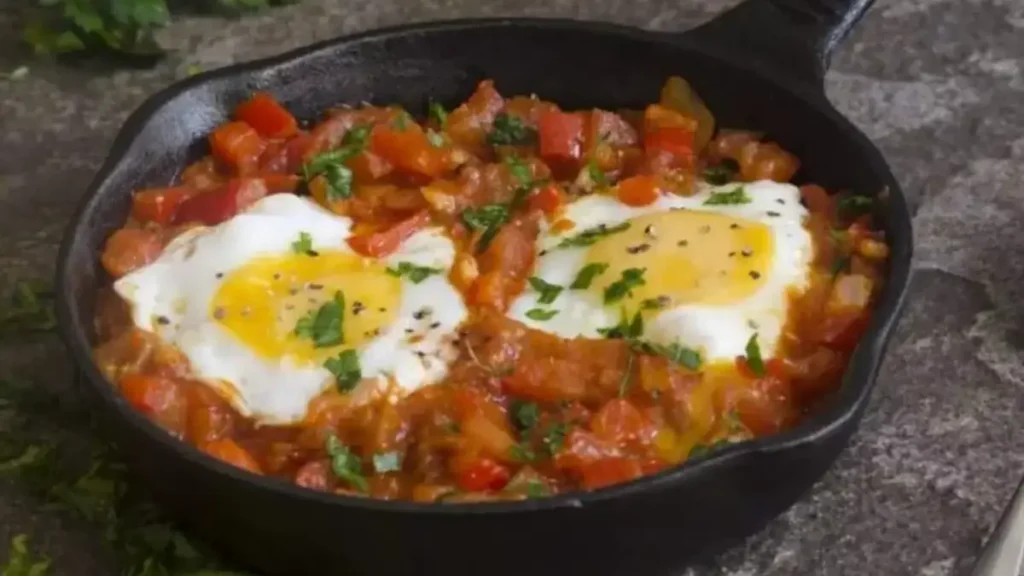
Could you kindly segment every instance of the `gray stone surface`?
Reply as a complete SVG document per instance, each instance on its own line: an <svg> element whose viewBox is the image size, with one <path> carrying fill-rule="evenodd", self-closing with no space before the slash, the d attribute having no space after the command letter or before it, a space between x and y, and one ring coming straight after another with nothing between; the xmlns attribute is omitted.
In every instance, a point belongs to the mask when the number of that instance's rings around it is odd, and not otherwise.
<svg viewBox="0 0 1024 576"><path fill-rule="evenodd" d="M829 95L883 150L916 206L917 266L909 307L890 348L872 404L859 434L836 466L812 492L764 531L711 566L693 568L690 575L949 575L968 567L1024 470L1024 430L1017 423L1024 407L1024 359L1019 328L1024 317L1024 259L1018 257L1024 236L1024 142L1024 0L891 0L879 2L837 55L827 81ZM178 54L154 70L113 70L92 64L74 70L34 61L15 43L11 10L20 0L0 0L0 71L28 62L32 73L20 82L0 82L0 289L18 279L49 278L57 243L72 209L124 118L145 96L185 75L190 64L209 68L266 55L339 34L384 25L442 17L501 15L563 16L623 22L656 29L685 28L708 17L734 0L647 1L597 0L439 0L405 1L305 0L298 5L236 21L190 18L178 22L160 38ZM111 574L99 536L40 511L13 487L0 488L0 543L13 533L32 530L40 546L56 559L57 575ZM33 377L41 385L65 388L69 371L63 351L51 340L8 346L0 353L0 373Z"/></svg>

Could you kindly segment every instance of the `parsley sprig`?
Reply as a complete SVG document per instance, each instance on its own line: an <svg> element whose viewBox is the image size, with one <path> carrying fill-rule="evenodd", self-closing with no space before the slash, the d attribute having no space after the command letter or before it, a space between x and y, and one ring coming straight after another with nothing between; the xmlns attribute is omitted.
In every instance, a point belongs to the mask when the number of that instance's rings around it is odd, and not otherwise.
<svg viewBox="0 0 1024 576"><path fill-rule="evenodd" d="M351 128L345 135L339 148L319 154L302 166L302 174L307 185L314 178L321 175L327 186L327 201L334 201L349 198L352 194L353 172L345 163L365 150L368 143L372 127L368 125L359 125Z"/></svg>
<svg viewBox="0 0 1024 576"><path fill-rule="evenodd" d="M462 220L470 229L481 232L476 245L476 251L480 253L484 252L504 225L510 221L513 211L519 207L529 194L539 183L533 179L529 168L522 160L515 156L508 156L503 161L515 181L512 200L505 203L495 203L464 210L461 215Z"/></svg>

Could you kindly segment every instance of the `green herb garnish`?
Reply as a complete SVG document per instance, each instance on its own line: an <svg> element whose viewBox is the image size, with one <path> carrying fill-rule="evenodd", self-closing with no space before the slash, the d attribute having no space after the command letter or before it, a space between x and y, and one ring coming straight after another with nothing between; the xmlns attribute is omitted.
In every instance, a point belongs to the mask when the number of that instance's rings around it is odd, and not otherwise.
<svg viewBox="0 0 1024 576"><path fill-rule="evenodd" d="M403 131L407 130L410 124L414 122L413 118L409 114L409 113L401 109L391 121L391 127L398 131Z"/></svg>
<svg viewBox="0 0 1024 576"><path fill-rule="evenodd" d="M298 240L293 242L291 246L294 253L299 254L303 254L313 256L318 256L317 252L313 250L312 243L312 236L306 232L300 232Z"/></svg>
<svg viewBox="0 0 1024 576"><path fill-rule="evenodd" d="M297 322L294 332L296 336L312 340L315 348L321 348L334 346L344 343L343 330L345 303L344 295L341 291L337 291L333 299L324 303L317 311L311 311Z"/></svg>
<svg viewBox="0 0 1024 576"><path fill-rule="evenodd" d="M599 334L607 338L616 339L621 339L633 342L638 340L642 336L644 329L644 322L641 312L636 312L631 319L627 315L625 309L623 309L620 321L617 325L606 328L602 328L598 330Z"/></svg>
<svg viewBox="0 0 1024 576"><path fill-rule="evenodd" d="M546 430L542 439L542 442L550 455L554 456L563 448L566 436L569 430L569 426L565 423L561 422L557 422L550 425Z"/></svg>
<svg viewBox="0 0 1024 576"><path fill-rule="evenodd" d="M705 456L711 452L727 446L732 442L727 439L720 439L709 444L701 444L693 447L687 457L688 458L696 458Z"/></svg>
<svg viewBox="0 0 1024 576"><path fill-rule="evenodd" d="M45 557L37 558L30 551L28 547L28 536L23 534L12 537L7 562L0 569L0 573L4 576L48 576L50 572L50 560Z"/></svg>
<svg viewBox="0 0 1024 576"><path fill-rule="evenodd" d="M604 291L604 304L612 304L621 300L627 296L631 296L633 289L643 285L646 283L643 277L646 270L645 268L630 268L622 271L621 278L606 287Z"/></svg>
<svg viewBox="0 0 1024 576"><path fill-rule="evenodd" d="M716 165L707 167L703 170L702 175L703 179L708 183L714 185L723 185L727 184L733 180L739 171L739 166L733 159L726 159Z"/></svg>
<svg viewBox="0 0 1024 576"><path fill-rule="evenodd" d="M651 344L651 350L676 364L684 367L692 371L698 371L702 364L702 357L699 351L682 346L678 342L667 345Z"/></svg>
<svg viewBox="0 0 1024 576"><path fill-rule="evenodd" d="M378 453L373 455L372 460L373 466L376 473L380 473L397 472L402 470L402 452L394 451Z"/></svg>
<svg viewBox="0 0 1024 576"><path fill-rule="evenodd" d="M545 321L549 320L558 314L558 310L546 310L538 308L534 308L525 313L526 317L536 321Z"/></svg>
<svg viewBox="0 0 1024 576"><path fill-rule="evenodd" d="M536 455L532 448L525 443L516 443L510 449L510 456L515 460L519 462L530 462L536 459Z"/></svg>
<svg viewBox="0 0 1024 576"><path fill-rule="evenodd" d="M345 392L351 391L362 378L362 376L358 353L352 349L341 352L338 356L329 359L325 361L324 366L335 378L340 391Z"/></svg>
<svg viewBox="0 0 1024 576"><path fill-rule="evenodd" d="M429 128L426 132L426 136L429 143L435 148L442 148L446 143L446 136L442 133L437 132Z"/></svg>
<svg viewBox="0 0 1024 576"><path fill-rule="evenodd" d="M526 482L525 491L528 498L539 498L548 496L551 494L550 490L545 483L539 480L530 480Z"/></svg>
<svg viewBox="0 0 1024 576"><path fill-rule="evenodd" d="M590 181L597 187L602 187L607 186L608 180L605 172L601 170L595 161L592 158L587 164L585 168Z"/></svg>
<svg viewBox="0 0 1024 576"><path fill-rule="evenodd" d="M28 333L45 332L53 329L56 325L56 320L53 308L53 293L51 289L25 281L16 282L15 288L6 309L0 312L0 338L19 337Z"/></svg>
<svg viewBox="0 0 1024 576"><path fill-rule="evenodd" d="M514 400L510 407L514 423L521 433L526 433L533 429L539 423L540 417L540 407L535 403L526 401Z"/></svg>
<svg viewBox="0 0 1024 576"><path fill-rule="evenodd" d="M585 230L574 236L562 240L557 246L558 248L575 247L584 247L592 245L602 238L614 234L627 230L630 226L630 222L624 222L618 225L610 227L602 225Z"/></svg>
<svg viewBox="0 0 1024 576"><path fill-rule="evenodd" d="M428 106L428 117L432 120L442 129L446 126L448 115L448 113L440 103L431 101Z"/></svg>
<svg viewBox="0 0 1024 576"><path fill-rule="evenodd" d="M535 276L528 279L531 288L540 294L538 302L542 304L550 304L555 301L564 288L561 286L549 283L540 278Z"/></svg>
<svg viewBox="0 0 1024 576"><path fill-rule="evenodd" d="M537 134L535 129L526 126L520 118L506 113L499 113L495 118L491 131L487 136L488 143L493 146L516 146L532 144L536 139Z"/></svg>
<svg viewBox="0 0 1024 576"><path fill-rule="evenodd" d="M708 199L704 201L703 205L734 205L750 203L753 200L746 194L744 186L739 186L730 191L718 193L713 193Z"/></svg>
<svg viewBox="0 0 1024 576"><path fill-rule="evenodd" d="M477 242L476 251L479 253L484 252L509 218L509 210L506 204L490 204L474 209L467 209L463 211L461 216L464 223L472 229L482 232Z"/></svg>
<svg viewBox="0 0 1024 576"><path fill-rule="evenodd" d="M643 300L640 304L640 310L660 310L666 307L672 300L666 296L661 296L656 298L651 298Z"/></svg>
<svg viewBox="0 0 1024 576"><path fill-rule="evenodd" d="M583 267L578 273L574 280L570 285L570 289L580 290L589 288L595 278L605 272L609 266L607 263L590 263Z"/></svg>
<svg viewBox="0 0 1024 576"><path fill-rule="evenodd" d="M352 171L344 163L364 151L367 145L372 127L368 125L353 126L345 135L340 148L317 155L302 167L303 177L307 184L317 176L323 176L327 186L327 201L335 201L351 197L353 177Z"/></svg>
<svg viewBox="0 0 1024 576"><path fill-rule="evenodd" d="M847 194L841 196L836 203L837 215L850 218L869 212L874 207L874 199L870 197L859 195Z"/></svg>
<svg viewBox="0 0 1024 576"><path fill-rule="evenodd" d="M326 451L331 460L331 470L337 478L347 483L360 492L368 492L369 488L368 482L362 474L362 463L360 458L347 446L340 441L333 433L327 438Z"/></svg>
<svg viewBox="0 0 1024 576"><path fill-rule="evenodd" d="M405 277L415 284L419 284L432 275L444 273L444 270L440 268L434 268L416 265L409 262L401 262L394 268L388 268L387 273L395 277Z"/></svg>
<svg viewBox="0 0 1024 576"><path fill-rule="evenodd" d="M762 358L760 348L758 342L758 334L754 333L747 342L745 349L747 365L756 376L761 377L765 375L766 371L765 365Z"/></svg>

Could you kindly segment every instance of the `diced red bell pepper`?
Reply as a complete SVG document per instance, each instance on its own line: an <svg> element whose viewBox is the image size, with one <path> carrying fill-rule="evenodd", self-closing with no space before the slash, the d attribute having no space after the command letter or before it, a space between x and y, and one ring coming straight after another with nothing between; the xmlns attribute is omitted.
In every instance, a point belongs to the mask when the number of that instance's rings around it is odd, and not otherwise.
<svg viewBox="0 0 1024 576"><path fill-rule="evenodd" d="M638 175L626 179L618 183L617 188L617 197L624 203L631 206L645 206L651 204L658 198L659 192L659 187L657 177L646 175Z"/></svg>
<svg viewBox="0 0 1024 576"><path fill-rule="evenodd" d="M267 194L282 193L293 193L298 186L300 181L299 176L292 174L263 174L257 177L263 181L267 189Z"/></svg>
<svg viewBox="0 0 1024 576"><path fill-rule="evenodd" d="M667 153L679 159L687 160L693 158L694 131L681 127L664 127L645 134L644 139L645 150L649 153Z"/></svg>
<svg viewBox="0 0 1024 576"><path fill-rule="evenodd" d="M556 110L542 112L538 120L539 136L539 149L541 157L548 161L561 161L578 159L581 153L584 125L584 119L580 114L567 113Z"/></svg>
<svg viewBox="0 0 1024 576"><path fill-rule="evenodd" d="M257 93L237 107L235 115L237 119L249 125L261 136L265 138L289 138L298 132L298 124L294 116L287 110L271 95L267 93Z"/></svg>
<svg viewBox="0 0 1024 576"><path fill-rule="evenodd" d="M400 170L432 178L440 176L446 167L444 150L433 146L420 126L411 122L401 130L386 124L379 124L373 130L371 137L371 151L379 155Z"/></svg>
<svg viewBox="0 0 1024 576"><path fill-rule="evenodd" d="M656 426L641 412L627 400L620 398L616 398L607 402L591 419L591 428L595 435L620 447L639 444L647 444L652 440L657 432Z"/></svg>
<svg viewBox="0 0 1024 576"><path fill-rule="evenodd" d="M365 256L374 257L384 257L394 252L407 239L417 232L430 224L431 218L428 211L423 210L386 230L352 237L348 239L349 246L355 251Z"/></svg>
<svg viewBox="0 0 1024 576"><path fill-rule="evenodd" d="M473 492L502 489L509 482L511 475L509 468L490 458L480 458L459 472L457 476L457 483L462 490Z"/></svg>
<svg viewBox="0 0 1024 576"><path fill-rule="evenodd" d="M204 443L199 447L202 451L213 457L254 474L262 474L258 464L252 455L233 440L225 438Z"/></svg>
<svg viewBox="0 0 1024 576"><path fill-rule="evenodd" d="M155 260L161 253L163 249L163 244L160 233L156 231L136 228L124 228L117 231L107 239L101 259L102 264L107 272L115 278L119 278Z"/></svg>
<svg viewBox="0 0 1024 576"><path fill-rule="evenodd" d="M197 194L196 190L187 186L147 189L138 191L133 195L131 216L139 222L153 222L158 224L165 225L171 222L180 205L192 196Z"/></svg>
<svg viewBox="0 0 1024 576"><path fill-rule="evenodd" d="M118 384L125 399L132 407L173 433L184 433L187 416L187 400L178 383L174 379L138 373L132 373L122 377Z"/></svg>
<svg viewBox="0 0 1024 576"><path fill-rule="evenodd" d="M527 203L530 210L538 210L550 215L556 213L560 207L564 204L565 197L558 185L552 183L536 190L529 198Z"/></svg>
<svg viewBox="0 0 1024 576"><path fill-rule="evenodd" d="M267 186L261 178L238 178L230 181L223 187L217 190L197 195L189 199L181 205L174 218L174 223L199 222L208 225L214 225L231 218L268 194Z"/></svg>
<svg viewBox="0 0 1024 576"><path fill-rule="evenodd" d="M643 472L640 462L635 459L627 457L616 457L588 462L579 468L579 472L582 477L582 486L587 489L596 489L633 480L641 476Z"/></svg>
<svg viewBox="0 0 1024 576"><path fill-rule="evenodd" d="M246 123L237 121L227 123L216 129L209 137L213 155L227 166L235 168L240 175L245 175L255 170L258 166L260 157L266 147L266 143L254 129Z"/></svg>

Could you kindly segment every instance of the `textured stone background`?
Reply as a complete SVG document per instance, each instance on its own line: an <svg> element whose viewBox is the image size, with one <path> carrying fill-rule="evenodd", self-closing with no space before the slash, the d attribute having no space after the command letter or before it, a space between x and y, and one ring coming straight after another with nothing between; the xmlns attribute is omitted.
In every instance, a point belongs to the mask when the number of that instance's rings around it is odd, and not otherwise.
<svg viewBox="0 0 1024 576"><path fill-rule="evenodd" d="M1024 150L1024 0L882 0L835 57L827 82L830 98L880 146L915 204L917 267L909 307L892 344L871 407L858 436L838 464L804 500L745 545L725 555L718 565L693 569L690 575L955 575L969 565L1024 470L1024 430L1017 420L1024 411L1021 322L1024 318L1024 258L1018 257L1024 238ZM178 55L152 71L111 70L93 65L73 70L30 60L16 42L11 13L18 0L0 0L0 71L30 62L30 77L16 83L0 81L0 290L18 279L50 277L56 246L68 217L123 119L145 96L183 76L191 64L209 68L266 55L347 32L384 25L442 17L517 15L572 17L623 22L656 29L682 29L705 19L735 0L577 0L400 0L305 0L298 5L237 21L193 18L178 22L161 37ZM33 510L33 504L8 486L0 490L0 543L12 533L32 530L40 547L56 558L57 575L111 574L97 536ZM9 346L0 352L0 372L31 376L42 385L65 387L69 371L63 352L53 340Z"/></svg>

